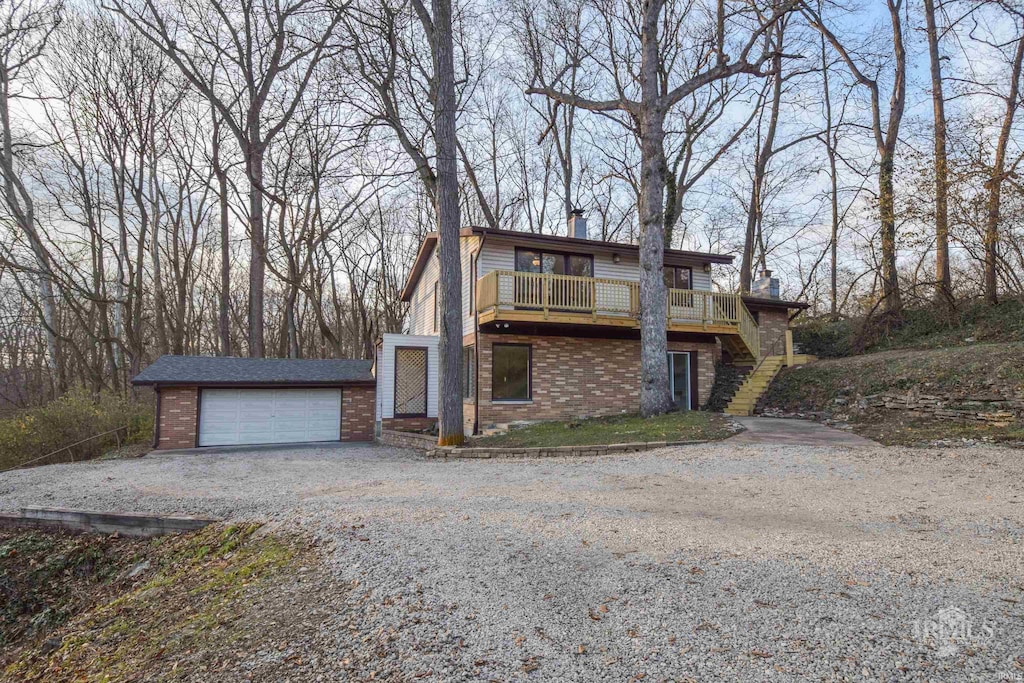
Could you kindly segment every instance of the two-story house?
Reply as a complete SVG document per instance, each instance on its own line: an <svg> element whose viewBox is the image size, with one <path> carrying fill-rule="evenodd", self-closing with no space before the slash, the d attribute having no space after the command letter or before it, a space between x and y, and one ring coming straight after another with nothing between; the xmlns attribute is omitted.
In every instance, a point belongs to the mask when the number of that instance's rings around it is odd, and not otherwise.
<svg viewBox="0 0 1024 683"><path fill-rule="evenodd" d="M525 421L602 416L638 411L640 394L639 257L637 245L587 239L585 218L572 216L567 237L474 227L461 230L464 383L463 398L467 434L490 426ZM672 400L681 409L698 409L709 398L717 360L750 368L767 356L784 354L791 311L805 305L778 299L777 286L756 297L717 292L713 287L714 266L733 262L733 256L677 250L665 250L664 275L668 290L668 363ZM437 235L424 238L401 297L410 304L407 334L385 334L376 348L377 418L384 428L423 429L434 423L437 413L437 350L439 313Z"/></svg>

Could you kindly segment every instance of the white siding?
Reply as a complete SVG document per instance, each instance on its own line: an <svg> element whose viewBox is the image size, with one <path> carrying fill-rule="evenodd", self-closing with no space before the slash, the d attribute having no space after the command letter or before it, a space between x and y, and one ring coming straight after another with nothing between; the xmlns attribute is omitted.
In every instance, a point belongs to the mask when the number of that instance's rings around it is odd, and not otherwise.
<svg viewBox="0 0 1024 683"><path fill-rule="evenodd" d="M427 417L437 417L438 371L438 337L433 335L408 335L385 333L382 339L375 368L376 374L376 420L394 418L394 371L395 347L427 347Z"/></svg>
<svg viewBox="0 0 1024 683"><path fill-rule="evenodd" d="M434 309L435 283L437 282L439 265L436 246L428 258L427 263L413 292L409 313L407 330L409 334L418 335L430 335L435 334L434 325Z"/></svg>
<svg viewBox="0 0 1024 683"><path fill-rule="evenodd" d="M515 270L514 244L485 238L477 261L477 273L478 279L493 270Z"/></svg>
<svg viewBox="0 0 1024 683"><path fill-rule="evenodd" d="M435 246L413 293L409 310L407 330L409 334L420 335L432 335L437 333L434 327L435 298L435 287L439 274L439 263ZM462 289L463 335L473 333L474 318L470 303L471 294L475 296L475 284L470 286L472 271L472 258L480 238L474 237L463 237L460 241L460 257L462 276Z"/></svg>
<svg viewBox="0 0 1024 683"><path fill-rule="evenodd" d="M606 254L598 254L594 256L594 276L598 278L615 279L635 281L639 281L639 267L637 259L629 256L621 256L618 264L614 263L613 256Z"/></svg>
<svg viewBox="0 0 1024 683"><path fill-rule="evenodd" d="M703 264L693 266L692 275L692 288L697 290L712 291L712 273L704 271Z"/></svg>

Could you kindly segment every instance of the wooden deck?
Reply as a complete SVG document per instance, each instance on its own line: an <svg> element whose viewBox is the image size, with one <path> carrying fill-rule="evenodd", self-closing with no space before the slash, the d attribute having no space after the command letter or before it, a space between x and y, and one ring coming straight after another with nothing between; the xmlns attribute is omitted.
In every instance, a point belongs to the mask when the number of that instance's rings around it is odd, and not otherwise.
<svg viewBox="0 0 1024 683"><path fill-rule="evenodd" d="M639 283L634 281L509 271L493 271L478 280L476 301L480 324L505 321L639 328ZM759 355L759 333L758 326L739 295L706 291L670 289L667 295L667 327L669 331L706 333L720 336L736 360L757 359Z"/></svg>

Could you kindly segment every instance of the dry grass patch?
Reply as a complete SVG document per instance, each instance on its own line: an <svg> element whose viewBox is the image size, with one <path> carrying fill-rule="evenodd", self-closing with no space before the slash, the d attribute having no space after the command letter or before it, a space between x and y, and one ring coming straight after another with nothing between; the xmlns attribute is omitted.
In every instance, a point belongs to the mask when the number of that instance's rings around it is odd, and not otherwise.
<svg viewBox="0 0 1024 683"><path fill-rule="evenodd" d="M719 414L698 411L682 411L646 418L634 414L603 418L594 418L568 422L562 421L546 422L513 429L504 434L472 439L468 446L479 447L550 447L584 445L597 445L642 442L712 441L725 438L735 433L729 421Z"/></svg>
<svg viewBox="0 0 1024 683"><path fill-rule="evenodd" d="M4 631L8 647L2 658L4 681L111 681L179 678L191 667L180 665L206 650L222 648L244 634L232 626L249 614L261 589L311 550L306 540L293 536L256 533L259 524L230 526L214 525L194 534L141 541L97 536L74 536L33 532L7 537L0 547L21 549L0 559L0 582L13 585L17 596L32 596L28 608L15 615L12 627Z"/></svg>

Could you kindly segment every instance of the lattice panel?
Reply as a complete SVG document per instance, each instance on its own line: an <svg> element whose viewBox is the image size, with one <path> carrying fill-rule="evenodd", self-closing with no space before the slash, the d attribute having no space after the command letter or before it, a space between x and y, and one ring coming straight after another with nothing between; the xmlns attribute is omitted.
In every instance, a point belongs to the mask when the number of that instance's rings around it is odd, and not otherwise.
<svg viewBox="0 0 1024 683"><path fill-rule="evenodd" d="M396 415L425 415L427 411L427 350L420 348L395 348L395 404L394 411Z"/></svg>

